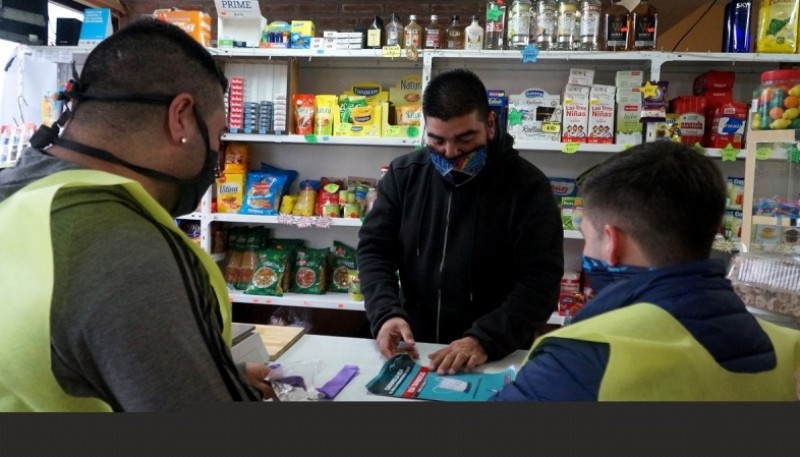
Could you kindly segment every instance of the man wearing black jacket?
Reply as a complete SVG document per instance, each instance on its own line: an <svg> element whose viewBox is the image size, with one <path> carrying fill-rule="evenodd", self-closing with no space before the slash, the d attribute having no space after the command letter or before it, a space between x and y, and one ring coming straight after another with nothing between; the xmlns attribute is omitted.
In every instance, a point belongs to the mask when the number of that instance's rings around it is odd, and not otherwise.
<svg viewBox="0 0 800 457"><path fill-rule="evenodd" d="M367 317L382 354L387 357L404 350L416 358L415 340L449 345L430 355L430 366L441 374L470 370L490 360L498 359L530 344L537 326L545 322L556 307L563 268L563 230L548 178L513 148L513 138L504 132L489 108L485 87L476 75L463 69L440 74L429 83L423 97L427 147L395 159L379 185L379 196L359 232L358 258L359 272L366 301Z"/></svg>

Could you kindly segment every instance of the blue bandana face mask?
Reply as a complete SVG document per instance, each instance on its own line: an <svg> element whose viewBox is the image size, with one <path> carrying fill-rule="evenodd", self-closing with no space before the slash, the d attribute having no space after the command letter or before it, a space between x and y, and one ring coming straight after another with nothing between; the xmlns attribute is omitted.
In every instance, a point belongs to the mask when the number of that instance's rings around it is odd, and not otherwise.
<svg viewBox="0 0 800 457"><path fill-rule="evenodd" d="M488 148L484 145L469 153L461 155L454 159L449 159L433 150L429 147L426 148L433 164L436 169L446 181L454 185L459 186L464 184L472 179L485 167L488 157Z"/></svg>
<svg viewBox="0 0 800 457"><path fill-rule="evenodd" d="M582 256L582 263L583 269L591 287L596 294L606 287L614 283L626 280L641 273L652 271L653 268L623 265L618 265L610 266L607 262L586 256Z"/></svg>

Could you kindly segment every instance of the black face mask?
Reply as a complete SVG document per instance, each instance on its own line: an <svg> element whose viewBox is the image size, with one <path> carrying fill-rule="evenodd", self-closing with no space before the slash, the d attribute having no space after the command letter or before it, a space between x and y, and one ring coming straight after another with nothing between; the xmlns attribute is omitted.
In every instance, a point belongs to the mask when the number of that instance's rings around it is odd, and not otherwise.
<svg viewBox="0 0 800 457"><path fill-rule="evenodd" d="M204 140L206 152L203 167L197 175L189 179L182 179L154 170L132 164L111 154L110 152L73 141L58 137L60 128L71 116L71 111L66 111L57 122L50 127L42 125L32 137L30 142L33 147L42 150L49 146L54 145L109 162L124 166L136 172L160 181L177 184L179 188L179 202L169 213L175 218L193 212L199 204L202 197L218 175L218 165L219 153L211 148L207 125L197 109L193 108L200 132ZM130 102L170 106L174 96L143 94L105 93L88 93L73 81L69 90L61 97L71 99L75 102L92 99L96 100Z"/></svg>

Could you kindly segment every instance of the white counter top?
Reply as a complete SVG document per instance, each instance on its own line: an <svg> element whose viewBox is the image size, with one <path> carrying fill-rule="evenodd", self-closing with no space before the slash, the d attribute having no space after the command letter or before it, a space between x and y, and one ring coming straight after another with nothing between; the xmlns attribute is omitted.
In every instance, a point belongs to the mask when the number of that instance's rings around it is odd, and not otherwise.
<svg viewBox="0 0 800 457"><path fill-rule="evenodd" d="M359 367L359 372L337 396L335 401L410 401L372 394L364 386L378 374L386 359L380 353L374 339L349 338L314 335L305 335L274 362L287 364L295 362L319 360L318 369L314 383L318 387L334 377L344 365L355 365ZM512 366L518 371L528 351L518 350L502 360L488 363L479 368L481 372L499 372ZM419 364L427 365L428 355L446 345L424 343L415 344L420 352Z"/></svg>

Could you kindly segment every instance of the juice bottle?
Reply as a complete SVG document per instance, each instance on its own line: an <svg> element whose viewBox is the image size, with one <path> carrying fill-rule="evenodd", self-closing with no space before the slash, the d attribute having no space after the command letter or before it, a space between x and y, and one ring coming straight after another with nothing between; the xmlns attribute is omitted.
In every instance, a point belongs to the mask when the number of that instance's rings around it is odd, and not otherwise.
<svg viewBox="0 0 800 457"><path fill-rule="evenodd" d="M409 15L409 23L405 26L404 31L404 47L411 47L420 48L422 41L422 29L420 25L416 22L416 15Z"/></svg>
<svg viewBox="0 0 800 457"><path fill-rule="evenodd" d="M459 22L459 15L453 15L450 24L447 28L446 33L447 38L446 47L448 49L464 49L464 33L465 35L464 27Z"/></svg>
<svg viewBox="0 0 800 457"><path fill-rule="evenodd" d="M628 41L630 17L628 9L619 2L615 2L608 7L603 14L603 30L604 38L603 43L605 51L621 51L626 49Z"/></svg>
<svg viewBox="0 0 800 457"><path fill-rule="evenodd" d="M465 28L465 32L464 49L469 50L479 50L483 49L484 29L480 26L478 16L473 15L471 19L471 24Z"/></svg>
<svg viewBox="0 0 800 457"><path fill-rule="evenodd" d="M430 23L424 28L424 40L426 49L436 49L443 48L445 30L443 26L438 21L438 15L431 15Z"/></svg>
<svg viewBox="0 0 800 457"><path fill-rule="evenodd" d="M385 27L385 46L393 46L398 45L402 46L404 44L403 37L403 28L398 17L395 13L392 13L390 20Z"/></svg>
<svg viewBox="0 0 800 457"><path fill-rule="evenodd" d="M658 14L656 9L650 4L648 0L641 0L639 4L631 11L631 25L627 50L654 50L656 47Z"/></svg>

